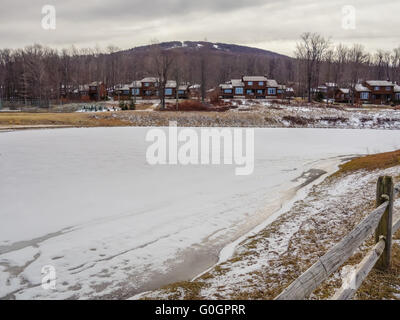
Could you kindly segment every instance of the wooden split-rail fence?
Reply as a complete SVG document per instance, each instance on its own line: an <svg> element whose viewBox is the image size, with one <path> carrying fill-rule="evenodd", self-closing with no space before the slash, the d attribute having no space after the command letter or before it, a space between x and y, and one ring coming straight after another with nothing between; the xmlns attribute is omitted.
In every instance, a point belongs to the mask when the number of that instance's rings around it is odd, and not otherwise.
<svg viewBox="0 0 400 320"><path fill-rule="evenodd" d="M344 281L343 285L332 298L334 300L347 300L352 299L363 282L373 268L385 271L389 268L391 261L392 237L400 229L400 216L393 222L393 206L395 198L400 191L400 184L395 187L393 181L392 177L385 176L379 178L377 185L376 202L376 209L373 211L351 232L339 242L298 278L287 287L275 300L301 300L306 299L326 280L344 264L354 253L359 246L375 231L375 239L376 245L355 268L348 278Z"/></svg>

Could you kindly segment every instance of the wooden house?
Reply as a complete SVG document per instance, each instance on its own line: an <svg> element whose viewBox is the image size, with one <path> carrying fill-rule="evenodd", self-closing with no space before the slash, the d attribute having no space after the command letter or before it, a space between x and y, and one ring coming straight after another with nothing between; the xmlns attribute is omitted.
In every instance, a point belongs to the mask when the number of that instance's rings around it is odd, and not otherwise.
<svg viewBox="0 0 400 320"><path fill-rule="evenodd" d="M91 99L89 92L89 85L79 85L78 90L77 88L77 92L79 99L79 101L84 102L89 102Z"/></svg>
<svg viewBox="0 0 400 320"><path fill-rule="evenodd" d="M276 97L278 96L278 89L279 85L275 80L269 79L263 76L244 76L240 79L233 79L219 86L220 90L219 98L226 99L238 98L253 99L262 99Z"/></svg>
<svg viewBox="0 0 400 320"><path fill-rule="evenodd" d="M131 91L129 83L124 85L117 85L113 90L113 96L114 100L119 101L124 101L131 100Z"/></svg>
<svg viewBox="0 0 400 320"><path fill-rule="evenodd" d="M267 88L266 87L268 79L266 77L262 76L244 76L242 77L242 81L244 84L244 92L245 98L250 99L265 99L265 98L267 94Z"/></svg>
<svg viewBox="0 0 400 320"><path fill-rule="evenodd" d="M357 84L354 89L354 102L357 104L362 104L369 103L371 98L371 90L367 87L362 84Z"/></svg>
<svg viewBox="0 0 400 320"><path fill-rule="evenodd" d="M96 82L93 82L88 85L89 89L88 93L91 101L96 101L105 100L107 97L107 90L105 85L103 82L99 82L95 81Z"/></svg>
<svg viewBox="0 0 400 320"><path fill-rule="evenodd" d="M154 77L148 77L141 80L141 88L140 92L143 99L155 99L159 98L159 79Z"/></svg>
<svg viewBox="0 0 400 320"><path fill-rule="evenodd" d="M349 103L351 100L351 96L350 89L344 88L338 88L335 90L334 97L335 102L344 103Z"/></svg>
<svg viewBox="0 0 400 320"><path fill-rule="evenodd" d="M130 91L130 95L133 100L140 99L142 98L142 82L140 81L133 81L129 86Z"/></svg>
<svg viewBox="0 0 400 320"><path fill-rule="evenodd" d="M220 98L223 99L233 99L234 97L234 92L232 84L229 82L222 84L219 85L220 91Z"/></svg>
<svg viewBox="0 0 400 320"><path fill-rule="evenodd" d="M190 84L188 83L184 84L181 84L178 88L178 98L181 99L188 99L190 95Z"/></svg>
<svg viewBox="0 0 400 320"><path fill-rule="evenodd" d="M382 104L387 104L394 101L394 90L395 84L389 81L385 81L369 80L370 81L365 81L364 86L368 88L370 91L370 103L379 105Z"/></svg>
<svg viewBox="0 0 400 320"><path fill-rule="evenodd" d="M188 98L195 99L200 99L201 95L201 85L199 84L192 84L194 85L189 85L188 90Z"/></svg>

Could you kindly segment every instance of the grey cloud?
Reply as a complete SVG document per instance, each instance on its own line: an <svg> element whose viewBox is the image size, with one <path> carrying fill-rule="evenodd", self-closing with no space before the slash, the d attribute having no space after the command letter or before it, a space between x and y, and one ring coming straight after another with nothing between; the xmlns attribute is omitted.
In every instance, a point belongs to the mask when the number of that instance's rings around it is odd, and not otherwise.
<svg viewBox="0 0 400 320"><path fill-rule="evenodd" d="M397 33L400 27L397 16L400 9L399 0L335 0L327 1L305 0L202 0L195 1L187 0L117 0L113 1L99 0L72 0L68 1L54 0L16 1L2 0L2 9L0 13L0 47L19 47L36 42L58 46L67 46L73 44L81 46L115 44L123 48L127 48L148 43L155 38L160 41L181 40L203 40L206 36L209 41L256 45L261 45L267 50L272 43L275 49L287 54L293 51L295 43L302 32L309 31L319 32L327 36L331 36L335 42L359 42L373 48L398 46ZM46 4L54 4L57 10L57 31L46 31L40 28L41 7ZM357 17L357 30L345 30L341 27L342 15L341 8L350 3L356 7Z"/></svg>

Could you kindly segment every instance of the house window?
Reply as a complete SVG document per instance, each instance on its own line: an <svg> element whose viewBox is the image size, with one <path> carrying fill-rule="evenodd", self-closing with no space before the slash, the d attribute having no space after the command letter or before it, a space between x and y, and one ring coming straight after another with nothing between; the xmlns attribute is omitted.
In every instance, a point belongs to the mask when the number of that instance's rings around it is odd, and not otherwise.
<svg viewBox="0 0 400 320"><path fill-rule="evenodd" d="M276 95L276 88L268 88L268 95Z"/></svg>
<svg viewBox="0 0 400 320"><path fill-rule="evenodd" d="M185 94L185 90L179 90L178 93L180 95L184 95Z"/></svg>
<svg viewBox="0 0 400 320"><path fill-rule="evenodd" d="M277 94L282 94L284 92L281 90L276 91L279 93Z"/></svg>
<svg viewBox="0 0 400 320"><path fill-rule="evenodd" d="M369 93L367 92L362 92L360 95L361 99L364 100L368 100L369 98Z"/></svg>
<svg viewBox="0 0 400 320"><path fill-rule="evenodd" d="M150 85L151 84L147 82L145 83L144 84L145 87L149 87Z"/></svg>
<svg viewBox="0 0 400 320"><path fill-rule="evenodd" d="M253 95L253 93L254 95L253 90L248 89L247 91L246 89L246 94L249 95Z"/></svg>
<svg viewBox="0 0 400 320"><path fill-rule="evenodd" d="M241 87L237 87L239 88L235 88L235 94L239 95L243 95L244 91L245 90Z"/></svg>
<svg viewBox="0 0 400 320"><path fill-rule="evenodd" d="M165 95L172 95L173 90L171 89L173 88L166 88L165 91Z"/></svg>
<svg viewBox="0 0 400 320"><path fill-rule="evenodd" d="M225 89L224 92L226 94L231 94L232 93L232 89Z"/></svg>
<svg viewBox="0 0 400 320"><path fill-rule="evenodd" d="M129 90L123 90L122 93L124 95L129 95Z"/></svg>
<svg viewBox="0 0 400 320"><path fill-rule="evenodd" d="M252 80L251 82L250 80L248 83L249 86L252 86L253 84Z"/></svg>
<svg viewBox="0 0 400 320"><path fill-rule="evenodd" d="M377 85L374 89L375 91L379 91L380 89L379 85L378 87Z"/></svg>
<svg viewBox="0 0 400 320"><path fill-rule="evenodd" d="M132 95L136 96L140 95L140 89L138 88L133 88L132 91Z"/></svg>
<svg viewBox="0 0 400 320"><path fill-rule="evenodd" d="M146 96L152 96L153 92L150 90L146 90L145 93Z"/></svg>
<svg viewBox="0 0 400 320"><path fill-rule="evenodd" d="M263 83L262 81L258 83L259 85L260 86L264 86L264 81Z"/></svg>
<svg viewBox="0 0 400 320"><path fill-rule="evenodd" d="M263 94L263 90L257 90L257 94L262 95Z"/></svg>
<svg viewBox="0 0 400 320"><path fill-rule="evenodd" d="M395 97L396 101L400 101L400 93L396 93Z"/></svg>
<svg viewBox="0 0 400 320"><path fill-rule="evenodd" d="M386 87L386 91L391 91L392 87Z"/></svg>

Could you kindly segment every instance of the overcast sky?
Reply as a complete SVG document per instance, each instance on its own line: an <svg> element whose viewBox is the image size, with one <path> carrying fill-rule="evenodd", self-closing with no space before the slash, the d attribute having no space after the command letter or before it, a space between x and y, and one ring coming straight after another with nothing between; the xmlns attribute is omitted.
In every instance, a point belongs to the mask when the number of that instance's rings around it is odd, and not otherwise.
<svg viewBox="0 0 400 320"><path fill-rule="evenodd" d="M379 48L390 49L400 46L400 0L229 0L51 0L1 0L0 21L0 48L16 48L35 43L50 45L59 48L74 45L78 47L100 46L105 47L111 44L125 49L148 44L153 40L164 41L204 40L253 46L285 54L292 55L300 34L307 31L318 32L327 37L332 37L333 42L352 43L362 43L370 52ZM53 5L56 10L56 30L46 30L42 28L42 9L43 5ZM343 19L346 26L351 26L343 13L343 7L351 5L355 8L355 28L343 28Z"/></svg>

